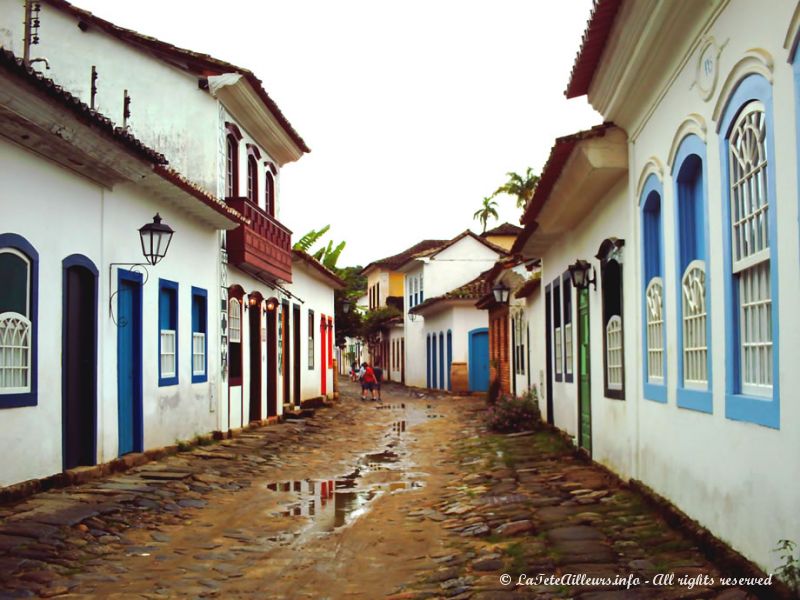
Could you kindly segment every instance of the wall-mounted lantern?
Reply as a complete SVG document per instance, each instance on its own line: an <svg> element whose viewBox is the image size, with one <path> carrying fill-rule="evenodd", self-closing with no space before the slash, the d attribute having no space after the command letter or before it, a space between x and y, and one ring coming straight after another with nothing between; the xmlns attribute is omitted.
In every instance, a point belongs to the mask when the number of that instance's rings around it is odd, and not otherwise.
<svg viewBox="0 0 800 600"><path fill-rule="evenodd" d="M593 266L588 262L582 259L577 259L576 262L568 266L572 283L575 288L580 290L588 288L591 283L596 291L596 272ZM589 271L591 269L592 273L590 278Z"/></svg>
<svg viewBox="0 0 800 600"><path fill-rule="evenodd" d="M509 300L510 292L510 288L501 281L496 284L492 289L493 294L496 302L502 304L507 304Z"/></svg>
<svg viewBox="0 0 800 600"><path fill-rule="evenodd" d="M143 254L145 258L150 265L155 265L165 256L170 244L174 232L171 227L164 223L158 212L153 218L153 222L142 226L139 230Z"/></svg>

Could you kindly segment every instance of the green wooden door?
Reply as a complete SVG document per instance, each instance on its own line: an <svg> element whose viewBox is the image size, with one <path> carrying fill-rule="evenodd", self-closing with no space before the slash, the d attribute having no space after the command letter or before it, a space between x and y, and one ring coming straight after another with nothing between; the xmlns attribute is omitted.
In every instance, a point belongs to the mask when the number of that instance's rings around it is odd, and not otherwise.
<svg viewBox="0 0 800 600"><path fill-rule="evenodd" d="M579 446L591 454L591 397L590 374L590 328L589 305L589 294L588 289L578 290L578 365L579 387Z"/></svg>

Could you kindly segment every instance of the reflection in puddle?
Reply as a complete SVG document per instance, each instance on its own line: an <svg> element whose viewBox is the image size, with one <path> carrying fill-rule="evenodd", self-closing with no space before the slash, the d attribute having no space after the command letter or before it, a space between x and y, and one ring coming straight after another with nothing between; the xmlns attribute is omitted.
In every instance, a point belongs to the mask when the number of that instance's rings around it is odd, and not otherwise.
<svg viewBox="0 0 800 600"><path fill-rule="evenodd" d="M355 469L350 473L337 479L315 480L308 479L268 483L267 489L278 492L291 492L297 498L282 511L273 515L287 517L308 517L313 520L312 531L323 532L330 531L350 523L365 513L370 502L381 493L420 488L422 484L418 481L404 480L372 484L366 487L361 487L358 482L366 473L391 470L394 463L398 463L400 456L391 449L378 453L365 454L359 461Z"/></svg>

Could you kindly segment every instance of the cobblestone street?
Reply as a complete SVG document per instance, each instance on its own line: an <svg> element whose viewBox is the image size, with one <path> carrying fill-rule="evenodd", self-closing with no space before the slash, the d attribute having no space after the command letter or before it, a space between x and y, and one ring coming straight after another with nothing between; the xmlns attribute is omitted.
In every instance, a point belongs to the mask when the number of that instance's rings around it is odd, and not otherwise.
<svg viewBox="0 0 800 600"><path fill-rule="evenodd" d="M359 402L354 384L342 382L342 400L308 419L247 431L235 439L181 453L110 478L36 495L18 504L0 508L0 597L52 597L153 598L171 597L278 598L504 598L521 596L543 598L714 598L732 600L750 597L742 590L721 587L718 572L689 541L658 518L636 493L621 488L604 471L575 459L563 441L551 433L488 435L481 427L482 398L427 395L387 384L382 404ZM609 585L545 585L519 578L565 574L640 579L630 590ZM675 574L673 585L658 585L657 574ZM705 576L714 577L713 585L693 585Z"/></svg>

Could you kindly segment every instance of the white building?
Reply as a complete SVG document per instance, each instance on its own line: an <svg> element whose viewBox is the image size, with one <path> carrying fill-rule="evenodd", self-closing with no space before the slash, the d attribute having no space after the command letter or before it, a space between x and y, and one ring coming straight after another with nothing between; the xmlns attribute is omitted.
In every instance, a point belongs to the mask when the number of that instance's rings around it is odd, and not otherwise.
<svg viewBox="0 0 800 600"><path fill-rule="evenodd" d="M488 321L486 313L476 308L475 301L483 295L483 282L477 277L492 267L497 259L507 253L504 249L469 231L465 231L449 241L430 250L409 257L396 269L405 274L404 332L405 380L408 385L449 390L452 386L451 366L456 362L471 382L469 389L476 391L488 389Z"/></svg>
<svg viewBox="0 0 800 600"><path fill-rule="evenodd" d="M60 393L62 371L53 353L59 342L44 342L38 317L49 331L61 322L62 282L53 278L52 261L73 257L86 286L95 285L95 317L82 315L96 327L96 390L77 390L97 397L94 417L76 425L97 447L77 449L79 465L107 461L123 454L166 445L210 431L226 431L279 416L304 398L332 393L333 289L339 284L291 252L291 233L279 220L280 168L309 150L251 71L116 26L61 0L32 3L31 34L39 44L25 46L25 3L0 0L0 11L9 17L0 33L0 43L19 56L32 55L30 63L54 81L43 82L4 53L5 78L24 82L2 90L4 162L8 191L1 199L6 269L26 270L29 291L23 307L17 294L6 299L17 316L24 307L27 321L14 320L14 328L31 328L31 348L6 338L6 363L30 351L29 371L5 364L6 392L0 394L8 440L22 449L38 438L36 423L66 423L50 399L29 411L43 391ZM146 275L130 263L143 261L135 229L158 213L177 231L168 256ZM0 471L0 485L61 471L68 449L57 452L62 436L48 431L46 444L25 455L33 458ZM37 303L43 273L59 288L46 295L52 306ZM53 217L66 232L54 239L43 218ZM20 149L19 144L49 158L51 163ZM299 280L292 284L293 260L299 265ZM314 311L313 335L309 335L309 310ZM73 112L52 105L73 102ZM23 387L28 399L13 399ZM22 198L31 210L17 210ZM75 465L71 453L63 467ZM311 369L307 359L319 357Z"/></svg>
<svg viewBox="0 0 800 600"><path fill-rule="evenodd" d="M542 291L531 307L531 320L545 324L548 335L534 352L533 363L547 374L548 418L567 431L598 460L628 478L640 480L767 571L774 571L780 558L773 551L779 539L800 539L800 480L796 476L800 451L800 409L787 391L800 387L800 373L792 367L800 353L800 323L792 305L799 294L798 170L800 63L796 56L800 8L789 2L658 3L601 1L596 4L567 91L569 97L584 95L611 125L557 140L525 218L526 230L514 249L542 260ZM566 267L584 259L598 286L578 293L566 285ZM589 360L581 365L581 346L587 347Z"/></svg>
<svg viewBox="0 0 800 600"><path fill-rule="evenodd" d="M0 433L5 449L24 460L5 461L0 473L0 486L45 476L76 466L108 461L128 452L167 445L217 428L219 363L212 358L219 353L217 320L209 317L209 296L214 299L220 268L217 258L218 230L236 227L244 218L212 196L196 188L164 164L164 158L55 85L18 62L12 53L0 50L0 170L5 186L0 202L0 279L3 283L0 299ZM151 221L158 212L176 232L165 257L156 266L146 265L137 228Z"/></svg>

